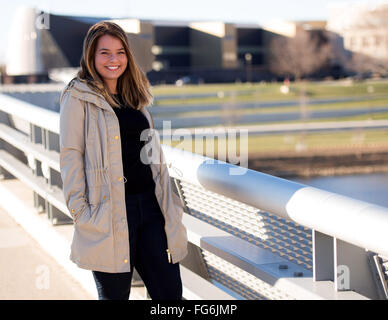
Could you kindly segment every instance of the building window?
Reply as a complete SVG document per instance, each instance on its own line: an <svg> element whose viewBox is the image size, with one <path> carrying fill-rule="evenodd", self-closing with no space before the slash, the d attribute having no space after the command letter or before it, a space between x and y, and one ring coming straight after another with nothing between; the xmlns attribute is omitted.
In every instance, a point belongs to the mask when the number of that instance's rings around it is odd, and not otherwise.
<svg viewBox="0 0 388 320"><path fill-rule="evenodd" d="M369 37L363 37L362 40L362 44L363 48L365 48L369 47Z"/></svg>
<svg viewBox="0 0 388 320"><path fill-rule="evenodd" d="M377 47L381 46L382 42L382 37L377 35L377 36L374 37L375 42L375 46Z"/></svg>
<svg viewBox="0 0 388 320"><path fill-rule="evenodd" d="M357 44L357 40L356 37L349 37L347 43L348 41L348 48L352 50L353 49L355 48Z"/></svg>

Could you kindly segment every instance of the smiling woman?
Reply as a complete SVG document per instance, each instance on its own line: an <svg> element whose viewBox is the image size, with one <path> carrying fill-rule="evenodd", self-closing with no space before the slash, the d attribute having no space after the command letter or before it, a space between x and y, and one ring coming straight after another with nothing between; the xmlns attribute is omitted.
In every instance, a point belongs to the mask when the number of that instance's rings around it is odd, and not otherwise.
<svg viewBox="0 0 388 320"><path fill-rule="evenodd" d="M83 52L81 60L81 69L77 76L80 81L85 83L96 92L101 94L110 105L117 108L121 105L113 95L118 92L121 96L125 104L129 105L138 110L153 103L153 98L150 92L150 85L146 76L136 62L129 44L127 36L120 26L114 23L106 21L102 21L92 26L89 30L83 44Z"/></svg>
<svg viewBox="0 0 388 320"><path fill-rule="evenodd" d="M127 66L128 61L125 50L121 41L117 38L108 34L100 37L98 41L97 48L95 56L95 65L97 72L101 75L111 94L116 94L117 79L123 74Z"/></svg>
<svg viewBox="0 0 388 320"><path fill-rule="evenodd" d="M179 263L187 254L187 233L182 221L183 205L173 191L166 163L158 136L155 132L152 117L146 107L152 102L149 82L142 70L138 67L130 49L126 33L116 24L105 20L92 26L85 37L80 73L63 90L60 100L60 167L66 204L74 220L74 230L70 259L80 267L92 271L100 299L129 299L132 275L135 267L141 277L152 299L165 300L182 300L182 286Z"/></svg>

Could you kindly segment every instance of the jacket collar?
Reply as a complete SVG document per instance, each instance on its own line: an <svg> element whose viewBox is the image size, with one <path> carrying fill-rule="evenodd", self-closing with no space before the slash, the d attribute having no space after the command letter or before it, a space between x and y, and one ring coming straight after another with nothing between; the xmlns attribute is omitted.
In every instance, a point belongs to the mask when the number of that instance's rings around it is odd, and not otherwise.
<svg viewBox="0 0 388 320"><path fill-rule="evenodd" d="M81 100L90 102L101 108L109 111L114 112L112 108L106 101L104 97L100 94L96 92L92 89L85 83L76 78L75 78L67 85L71 92L71 95Z"/></svg>
<svg viewBox="0 0 388 320"><path fill-rule="evenodd" d="M62 94L66 91L70 90L71 95L81 100L90 102L101 108L111 112L115 114L113 109L105 99L102 95L96 92L92 89L85 83L74 77L65 88ZM154 129L154 125L152 117L146 107L140 109L149 121L151 129Z"/></svg>

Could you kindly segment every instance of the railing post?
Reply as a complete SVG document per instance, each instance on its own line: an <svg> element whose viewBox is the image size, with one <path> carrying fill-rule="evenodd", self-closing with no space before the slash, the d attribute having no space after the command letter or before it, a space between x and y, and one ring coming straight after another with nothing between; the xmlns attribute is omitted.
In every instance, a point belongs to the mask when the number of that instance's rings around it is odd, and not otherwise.
<svg viewBox="0 0 388 320"><path fill-rule="evenodd" d="M64 224L71 224L72 220L60 210L55 207L50 203L46 200L46 209L48 216L49 220L55 225ZM62 183L59 172L57 173L50 167L43 162L41 165L43 175L50 190L52 190L54 186L61 187ZM59 138L58 134L53 133L46 129L42 129L42 140L44 146L46 150L59 152Z"/></svg>
<svg viewBox="0 0 388 320"><path fill-rule="evenodd" d="M30 140L35 143L38 144L42 144L42 129L38 127L33 124L30 124Z"/></svg>
<svg viewBox="0 0 388 320"><path fill-rule="evenodd" d="M316 281L326 281L324 280L334 281L334 238L322 233L312 229L313 261L313 280Z"/></svg>
<svg viewBox="0 0 388 320"><path fill-rule="evenodd" d="M43 144L42 135L42 128L30 123L30 141L35 144ZM47 205L47 201L37 193L38 192L33 191L34 203L34 207L37 209L38 213L42 213L46 211ZM28 163L31 168L35 176L42 176L41 166L41 162L36 159L32 159L33 163Z"/></svg>
<svg viewBox="0 0 388 320"><path fill-rule="evenodd" d="M59 135L54 133L47 130L46 129L46 133L47 137L46 139L47 145L47 149L59 152L60 151L59 142Z"/></svg>
<svg viewBox="0 0 388 320"><path fill-rule="evenodd" d="M364 249L341 240L337 238L334 238L334 275L335 273L334 283L336 291L354 291L371 299L379 299L378 289L373 278L369 264L368 255L367 251Z"/></svg>

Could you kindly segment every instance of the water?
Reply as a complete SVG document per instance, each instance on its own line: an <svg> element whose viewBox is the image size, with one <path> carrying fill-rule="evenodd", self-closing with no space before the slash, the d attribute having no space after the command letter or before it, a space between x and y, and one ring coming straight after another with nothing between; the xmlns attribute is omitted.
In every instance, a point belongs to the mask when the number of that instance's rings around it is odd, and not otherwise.
<svg viewBox="0 0 388 320"><path fill-rule="evenodd" d="M362 174L342 176L316 177L309 179L291 179L294 181L329 191L337 193L357 199L376 204L381 206L388 207L388 173L376 173L372 174Z"/></svg>

